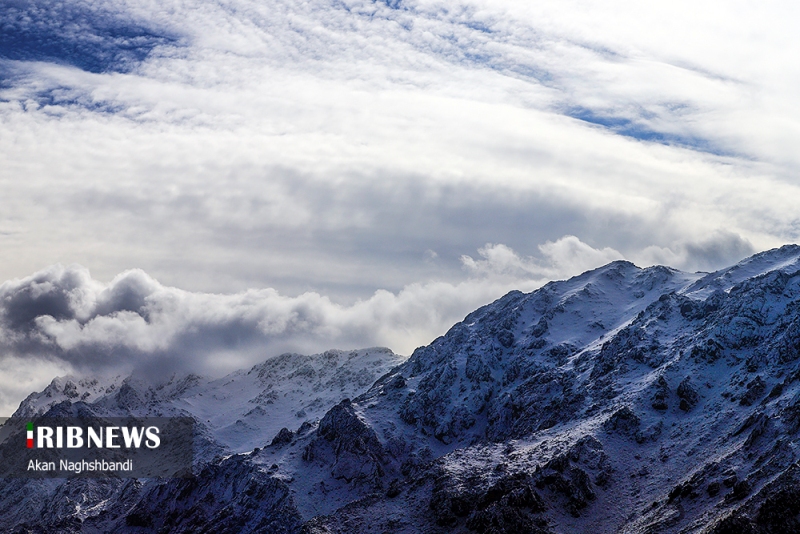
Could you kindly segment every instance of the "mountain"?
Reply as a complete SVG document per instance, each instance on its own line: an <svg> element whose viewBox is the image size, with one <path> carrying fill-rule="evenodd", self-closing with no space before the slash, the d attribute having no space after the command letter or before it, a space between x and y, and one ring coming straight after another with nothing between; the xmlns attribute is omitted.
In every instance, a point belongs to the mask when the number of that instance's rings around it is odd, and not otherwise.
<svg viewBox="0 0 800 534"><path fill-rule="evenodd" d="M442 336L378 378L369 388L325 407L320 418L284 428L264 440L267 417L243 422L255 429L239 442L228 437L215 411L245 415L242 403L224 399L224 384L192 386L171 401L170 384L163 396L143 397L148 410L188 410L207 421L211 441L239 454L204 458L195 478L116 488L100 510L58 516L69 528L82 531L185 532L419 533L680 533L776 533L800 531L800 479L798 441L800 434L800 246L787 246L756 255L715 273L685 273L665 267L640 268L622 260L527 294L514 292L472 313ZM74 406L87 391L91 406L106 406L96 392L73 382L67 403ZM19 409L47 409L38 395L27 399ZM307 406L301 402L282 409L281 421L298 421L286 415ZM13 502L4 497L0 513L14 514ZM74 486L75 499L94 488ZM220 396L219 404L205 397L212 389ZM252 381L252 370L233 375Z"/></svg>

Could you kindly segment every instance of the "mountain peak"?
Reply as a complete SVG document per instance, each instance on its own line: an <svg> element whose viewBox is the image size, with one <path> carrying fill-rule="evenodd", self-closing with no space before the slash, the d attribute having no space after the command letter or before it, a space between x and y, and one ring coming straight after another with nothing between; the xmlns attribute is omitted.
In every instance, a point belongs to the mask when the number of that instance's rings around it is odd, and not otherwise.
<svg viewBox="0 0 800 534"><path fill-rule="evenodd" d="M682 290L685 294L697 297L704 296L715 290L728 291L733 287L749 279L754 279L772 272L781 272L792 274L800 270L800 246L792 244L759 253L744 259L732 266L707 274L690 286Z"/></svg>

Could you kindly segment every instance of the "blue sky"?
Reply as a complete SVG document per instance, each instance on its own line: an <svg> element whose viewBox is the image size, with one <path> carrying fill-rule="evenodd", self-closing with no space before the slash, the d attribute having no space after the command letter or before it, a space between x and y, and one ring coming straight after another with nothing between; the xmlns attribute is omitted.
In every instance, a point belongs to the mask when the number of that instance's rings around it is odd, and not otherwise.
<svg viewBox="0 0 800 534"><path fill-rule="evenodd" d="M160 357L215 373L225 351L238 354L237 365L289 349L307 351L381 344L403 353L428 342L473 309L513 289L527 290L621 257L643 266L661 263L688 270L712 270L755 252L799 240L800 121L797 8L784 2L611 2L475 0L471 2L407 1L82 1L63 2L6 1L0 9L0 278L4 295L67 294L65 314L39 307L29 329L45 341L36 359L18 344L6 309L4 370L18 369L20 360L35 361L38 371L13 378L20 389L38 384L44 376ZM194 327L222 333L234 323L244 327L242 344L210 343L214 350L184 353L175 344ZM141 303L133 309L96 306L133 276ZM186 319L190 302L216 310L226 320ZM180 315L160 314L161 324L148 319L156 306ZM91 363L75 356L91 345Z"/></svg>

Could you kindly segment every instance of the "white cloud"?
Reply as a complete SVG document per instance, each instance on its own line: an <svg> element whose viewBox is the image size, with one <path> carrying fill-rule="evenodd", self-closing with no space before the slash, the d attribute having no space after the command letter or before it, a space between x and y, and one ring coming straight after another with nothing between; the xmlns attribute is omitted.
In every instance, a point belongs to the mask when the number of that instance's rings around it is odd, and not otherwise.
<svg viewBox="0 0 800 534"><path fill-rule="evenodd" d="M621 253L611 248L595 249L573 236L565 236L555 242L548 242L538 247L547 260L553 264L553 270L549 273L551 278L558 278L566 276L573 276L590 269L596 268L615 260L624 259Z"/></svg>
<svg viewBox="0 0 800 534"><path fill-rule="evenodd" d="M67 375L73 371L69 363L58 359L54 361L43 358L36 359L4 356L0 359L0 417L8 417L16 410L22 400L33 392L42 390L54 377Z"/></svg>
<svg viewBox="0 0 800 534"><path fill-rule="evenodd" d="M471 273L496 279L503 279L516 282L535 280L540 284L546 281L557 279L564 279L601 266L615 260L624 259L621 253L608 247L598 250L583 242L575 236L564 236L554 242L548 241L538 247L542 258L522 257L509 247L503 244L487 244L477 251L483 260L476 260L466 254L460 258L464 266Z"/></svg>

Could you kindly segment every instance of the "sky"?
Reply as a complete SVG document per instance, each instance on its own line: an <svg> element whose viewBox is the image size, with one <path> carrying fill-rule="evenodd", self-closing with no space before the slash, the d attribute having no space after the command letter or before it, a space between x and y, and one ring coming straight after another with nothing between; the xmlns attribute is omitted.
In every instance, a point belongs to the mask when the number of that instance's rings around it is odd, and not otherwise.
<svg viewBox="0 0 800 534"><path fill-rule="evenodd" d="M386 346L403 355L429 342L471 311L514 289L527 291L617 259L694 271L718 269L759 251L798 241L800 230L800 100L799 7L786 2L702 2L436 0L225 0L5 0L0 7L0 282L0 408L8 410L55 375L150 370L220 374L282 352Z"/></svg>

